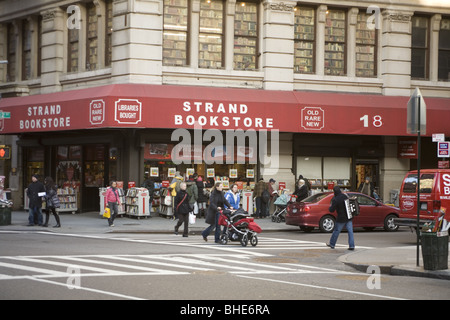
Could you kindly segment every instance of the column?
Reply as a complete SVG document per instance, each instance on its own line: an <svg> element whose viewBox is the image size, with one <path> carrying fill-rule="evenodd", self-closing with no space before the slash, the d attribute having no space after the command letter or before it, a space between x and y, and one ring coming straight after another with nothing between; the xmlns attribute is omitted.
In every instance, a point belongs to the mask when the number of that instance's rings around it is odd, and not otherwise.
<svg viewBox="0 0 450 320"><path fill-rule="evenodd" d="M294 13L295 1L285 1L281 2L265 0L263 1L264 9L263 27L262 34L263 39L262 52L262 66L264 73L264 81L263 88L269 90L284 90L293 91L294 59Z"/></svg>
<svg viewBox="0 0 450 320"><path fill-rule="evenodd" d="M135 83L162 84L162 39L163 17L163 0L137 0L133 1L121 0L114 0L113 7L113 27L114 31L112 35L112 77L114 82L119 83L127 82Z"/></svg>
<svg viewBox="0 0 450 320"><path fill-rule="evenodd" d="M356 8L351 8L348 12L348 24L347 47L347 77L355 77L356 73L356 30L357 18L359 10Z"/></svg>
<svg viewBox="0 0 450 320"><path fill-rule="evenodd" d="M325 27L326 17L327 5L320 5L317 10L317 15L316 24L317 28L316 48L315 50L316 56L315 66L316 74L322 76L324 75L325 45Z"/></svg>
<svg viewBox="0 0 450 320"><path fill-rule="evenodd" d="M431 19L431 24L430 47L430 81L438 81L438 70L439 50L439 39L440 23L442 19L441 14L434 14Z"/></svg>
<svg viewBox="0 0 450 320"><path fill-rule="evenodd" d="M224 42L225 62L225 66L224 66L226 70L233 70L234 41L234 18L236 6L236 0L227 0L226 3L225 19L224 24L224 31L225 37Z"/></svg>
<svg viewBox="0 0 450 320"><path fill-rule="evenodd" d="M59 8L56 8L41 12L42 22L41 69L41 93L48 93L61 91L61 86L59 80L60 74L65 71L64 62L64 52L67 48L64 44L66 24L65 14L63 10Z"/></svg>
<svg viewBox="0 0 450 320"><path fill-rule="evenodd" d="M411 92L411 40L412 25L411 24L412 11L398 11L389 9L382 12L383 20L381 57L382 61L381 70L381 75L383 79L383 94L397 96L409 96Z"/></svg>

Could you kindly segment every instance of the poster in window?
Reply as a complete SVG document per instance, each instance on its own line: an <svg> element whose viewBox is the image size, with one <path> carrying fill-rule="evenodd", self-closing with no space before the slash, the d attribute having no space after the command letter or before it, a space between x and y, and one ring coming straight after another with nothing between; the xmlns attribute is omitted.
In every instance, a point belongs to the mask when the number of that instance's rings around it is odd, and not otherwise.
<svg viewBox="0 0 450 320"><path fill-rule="evenodd" d="M159 175L159 168L157 167L151 167L150 170L150 176L153 177L158 177Z"/></svg>
<svg viewBox="0 0 450 320"><path fill-rule="evenodd" d="M168 168L168 177L173 178L175 177L176 172L176 168Z"/></svg>
<svg viewBox="0 0 450 320"><path fill-rule="evenodd" d="M207 178L214 178L215 176L215 169L213 168L208 168L207 171Z"/></svg>
<svg viewBox="0 0 450 320"><path fill-rule="evenodd" d="M237 179L238 171L237 169L230 169L230 178L233 179Z"/></svg>
<svg viewBox="0 0 450 320"><path fill-rule="evenodd" d="M254 175L254 169L247 169L246 172L246 178L252 178L252 180L255 176Z"/></svg>

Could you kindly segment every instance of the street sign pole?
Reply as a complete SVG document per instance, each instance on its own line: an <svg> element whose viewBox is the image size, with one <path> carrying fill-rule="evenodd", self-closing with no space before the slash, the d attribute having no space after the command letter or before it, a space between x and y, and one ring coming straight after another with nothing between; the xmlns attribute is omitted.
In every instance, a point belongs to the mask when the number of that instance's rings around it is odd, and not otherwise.
<svg viewBox="0 0 450 320"><path fill-rule="evenodd" d="M418 119L417 134L418 138L417 139L418 155L417 164L418 174L417 197L417 218L416 223L417 221L416 230L417 239L416 250L416 266L419 267L419 257L420 235L420 229L419 231L420 225L420 183L421 177L420 173L421 165L421 107L420 105L421 101L421 97L419 94L417 98L418 110Z"/></svg>

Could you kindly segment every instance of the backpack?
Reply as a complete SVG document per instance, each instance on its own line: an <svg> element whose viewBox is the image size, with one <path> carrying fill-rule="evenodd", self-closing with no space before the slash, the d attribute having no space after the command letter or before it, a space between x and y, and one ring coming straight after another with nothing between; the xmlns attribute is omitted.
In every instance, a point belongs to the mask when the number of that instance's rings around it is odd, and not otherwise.
<svg viewBox="0 0 450 320"><path fill-rule="evenodd" d="M270 200L270 194L268 190L264 190L261 197L262 201L267 204Z"/></svg>
<svg viewBox="0 0 450 320"><path fill-rule="evenodd" d="M348 218L351 219L354 217L358 216L360 213L359 202L358 204L357 198L356 196L352 197L350 197L347 195L346 194L347 198L344 202L345 202L345 206Z"/></svg>

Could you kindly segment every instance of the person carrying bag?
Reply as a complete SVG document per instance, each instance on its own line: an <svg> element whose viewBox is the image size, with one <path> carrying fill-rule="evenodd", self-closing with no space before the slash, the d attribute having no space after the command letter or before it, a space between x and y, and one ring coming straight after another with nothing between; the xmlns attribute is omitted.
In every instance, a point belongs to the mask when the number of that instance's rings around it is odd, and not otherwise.
<svg viewBox="0 0 450 320"><path fill-rule="evenodd" d="M183 237L188 237L189 227L189 217L191 209L189 202L189 196L186 190L187 186L185 182L180 182L180 189L177 193L175 197L174 202L175 213L178 215L179 219L174 229L176 235L178 235L178 230L180 226L184 223Z"/></svg>
<svg viewBox="0 0 450 320"><path fill-rule="evenodd" d="M118 206L121 205L120 198L117 188L117 184L115 180L111 182L111 187L107 189L105 197L109 208L111 213L109 218L108 219L108 223L110 227L114 227L114 221L118 213Z"/></svg>

